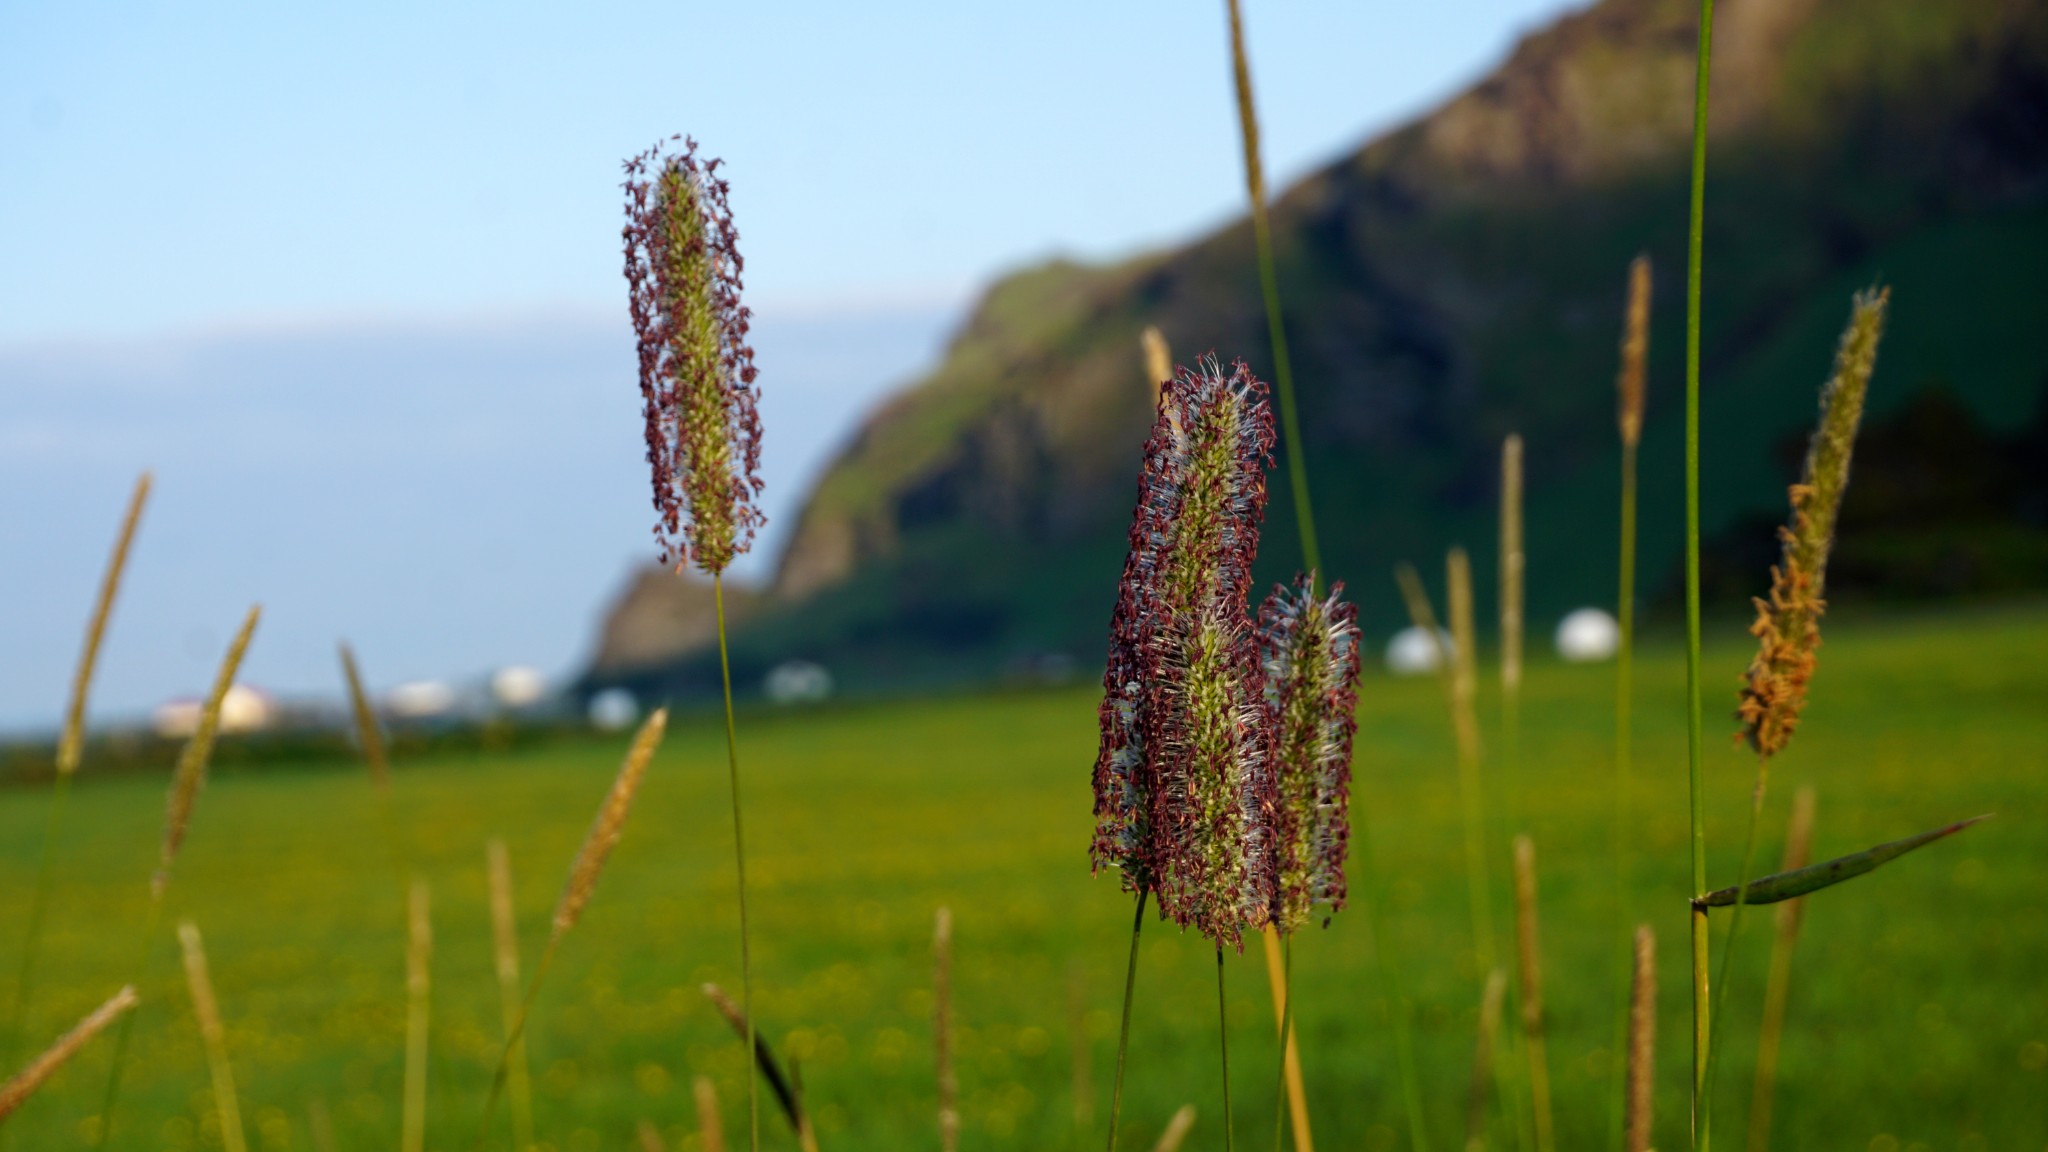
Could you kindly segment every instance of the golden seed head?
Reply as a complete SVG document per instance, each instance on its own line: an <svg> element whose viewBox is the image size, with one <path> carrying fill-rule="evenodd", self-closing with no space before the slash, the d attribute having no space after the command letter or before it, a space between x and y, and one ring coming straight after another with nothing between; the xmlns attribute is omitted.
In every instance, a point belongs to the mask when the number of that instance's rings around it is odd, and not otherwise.
<svg viewBox="0 0 2048 1152"><path fill-rule="evenodd" d="M1165 383L1173 378L1174 373L1168 343L1158 326L1148 326L1142 331L1141 338L1147 375L1151 386L1151 394L1156 404L1157 398Z"/></svg>
<svg viewBox="0 0 2048 1152"><path fill-rule="evenodd" d="M1647 923L1637 926L1634 939L1634 957L1628 1025L1625 1110L1625 1147L1628 1152L1648 1152L1651 1146L1652 1107L1656 1014L1655 933Z"/></svg>
<svg viewBox="0 0 2048 1152"><path fill-rule="evenodd" d="M169 880L170 870L186 836L198 792L202 786L219 727L222 704L235 679L258 622L262 608L252 606L225 655L213 685L203 705L195 730L183 749L175 771L167 806L164 835L158 869L152 880L153 891L160 897Z"/></svg>
<svg viewBox="0 0 2048 1152"><path fill-rule="evenodd" d="M1523 507L1523 443L1520 436L1511 434L1503 441L1501 465L1502 478L1499 573L1501 644L1501 676L1504 689L1510 692L1517 690L1521 680L1524 631L1524 577L1525 565Z"/></svg>
<svg viewBox="0 0 2048 1152"><path fill-rule="evenodd" d="M83 1019L11 1079L0 1085L0 1122L20 1107L41 1085L86 1044L123 1013L135 1007L139 1000L133 986L124 986L112 997Z"/></svg>
<svg viewBox="0 0 2048 1152"><path fill-rule="evenodd" d="M72 692L56 754L56 771L61 776L69 776L77 770L82 754L87 698L97 659L142 511L152 486L152 475L145 471L137 481L112 554L105 572L72 686Z"/></svg>
<svg viewBox="0 0 2048 1152"><path fill-rule="evenodd" d="M655 710L639 729L612 787L572 865L570 875L553 915L552 938L558 941L579 919L610 853L620 836L644 774L663 737L668 713L666 707Z"/></svg>
<svg viewBox="0 0 2048 1152"><path fill-rule="evenodd" d="M1618 378L1618 416L1620 432L1624 444L1632 447L1639 442L1645 404L1646 375L1651 297L1651 267L1648 255L1638 255L1630 264L1624 330L1621 346L1621 366Z"/></svg>
<svg viewBox="0 0 2048 1152"><path fill-rule="evenodd" d="M1759 640L1759 651L1745 675L1738 714L1743 727L1740 736L1764 759L1782 751L1796 730L1820 647L1819 621L1825 610L1825 572L1840 506L1849 478L1852 453L1886 316L1889 289L1875 288L1857 294L1835 358L1834 370L1822 393L1820 421L1810 443L1801 479L1790 488L1791 524L1780 528L1781 562L1773 568L1769 599L1756 598L1757 617L1750 630Z"/></svg>

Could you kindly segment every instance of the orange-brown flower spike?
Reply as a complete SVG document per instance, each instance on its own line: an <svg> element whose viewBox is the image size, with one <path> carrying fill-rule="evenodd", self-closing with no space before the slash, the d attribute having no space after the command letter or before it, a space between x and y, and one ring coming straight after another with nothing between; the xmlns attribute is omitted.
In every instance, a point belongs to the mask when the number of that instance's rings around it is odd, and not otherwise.
<svg viewBox="0 0 2048 1152"><path fill-rule="evenodd" d="M718 160L699 161L694 140L676 154L659 144L625 163L626 223L622 232L631 316L636 330L646 444L664 563L679 567L692 562L708 574L717 575L748 548L765 518L755 503L763 485L758 477L761 434L752 350L747 341L751 314L740 302L742 262Z"/></svg>
<svg viewBox="0 0 2048 1152"><path fill-rule="evenodd" d="M1847 485L1853 448L1886 317L1889 289L1873 288L1857 294L1836 355L1833 374L1823 390L1820 422L1813 436L1800 481L1790 488L1792 521L1779 530L1783 550L1780 564L1773 567L1770 598L1754 600L1759 614L1750 631L1759 639L1759 651L1746 673L1738 715L1742 723L1741 738L1766 760L1784 748L1795 732L1816 662L1820 618L1825 610L1825 572L1840 503Z"/></svg>

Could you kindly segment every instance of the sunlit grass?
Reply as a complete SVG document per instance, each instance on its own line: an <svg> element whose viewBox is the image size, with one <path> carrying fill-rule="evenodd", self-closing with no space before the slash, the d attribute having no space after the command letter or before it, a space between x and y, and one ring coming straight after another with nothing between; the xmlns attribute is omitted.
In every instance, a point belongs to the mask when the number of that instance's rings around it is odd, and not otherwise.
<svg viewBox="0 0 2048 1152"><path fill-rule="evenodd" d="M1086 875L1096 691L1076 689L750 717L750 862L760 1023L798 1059L826 1150L937 1147L931 1027L931 915L943 903L955 915L955 1034L964 1148L1073 1148L1067 1007L1069 967L1084 971L1099 1104L1106 1096L1130 904L1111 880ZM1816 857L1852 850L1947 819L1997 809L2000 818L1891 867L1881 887L1858 881L1810 900L1784 1049L1776 1122L1780 1147L1863 1147L1879 1134L1941 1148L2040 1146L2048 1137L2048 1003L2037 994L2048 929L2048 605L1878 620L1842 613L1831 631L1800 744L1777 765L1780 798L1809 781L1822 799ZM323 1100L343 1148L396 1144L403 1072L406 922L368 779L352 762L330 768L222 774L197 813L165 923L189 917L204 930L252 1148L308 1148L308 1107ZM677 720L606 876L537 1007L530 1043L538 1129L555 1149L630 1148L639 1118L653 1119L675 1148L695 1148L691 1076L710 1074L726 1102L742 1099L740 1046L697 989L704 980L738 983L722 720L710 713ZM518 869L522 945L537 949L560 881L623 752L623 738L506 756L399 762L395 801L434 892L435 958L428 1147L466 1146L502 1040L482 844L502 834ZM1534 662L1523 687L1528 821L1542 853L1546 989L1560 1147L1593 1147L1606 1133L1611 1030L1611 669ZM1424 1093L1438 1144L1460 1133L1476 1001L1451 743L1437 682L1368 676L1361 687L1357 801L1389 883L1388 926L1410 959ZM54 1037L126 979L157 847L163 780L93 778L87 765L57 879L30 1038ZM1637 898L1662 942L1658 1144L1681 1147L1685 1123L1687 843L1682 651L1653 637L1639 661ZM1360 919L1345 913L1294 958L1300 1044L1319 1147L1394 1148L1403 1124L1391 1045ZM1212 957L1206 940L1148 931L1124 1115L1131 1144L1148 1146L1183 1103L1199 1108L1189 1146L1218 1146ZM205 1063L168 930L142 990L116 1148L218 1147ZM1733 618L1710 622L1708 772L1714 881L1732 883L1752 764L1722 733L1748 647ZM1240 1138L1271 1139L1275 1025L1256 949L1230 984ZM106 1051L89 1050L10 1123L16 1148L74 1148L104 1080ZM1766 962L1761 947L1741 957L1731 995L1719 1127L1742 1122ZM19 917L37 854L45 796L25 788L0 795L0 921ZM1764 840L1774 858L1785 812L1773 803ZM794 1146L768 1113L769 1143ZM0 967L19 944L0 932Z"/></svg>

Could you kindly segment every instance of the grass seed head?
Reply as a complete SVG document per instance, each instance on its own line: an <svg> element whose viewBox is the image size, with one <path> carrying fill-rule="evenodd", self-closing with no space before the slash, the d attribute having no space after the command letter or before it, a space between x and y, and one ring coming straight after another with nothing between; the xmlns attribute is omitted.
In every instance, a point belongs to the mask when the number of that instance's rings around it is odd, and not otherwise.
<svg viewBox="0 0 2048 1152"><path fill-rule="evenodd" d="M1349 836L1348 807L1360 649L1355 606L1342 600L1343 584L1334 584L1325 598L1315 596L1313 575L1301 575L1291 585L1276 587L1259 613L1259 647L1265 682L1264 697L1277 795L1273 822L1275 886L1274 923L1285 933L1306 925L1316 905L1341 910L1346 900L1345 866Z"/></svg>
<svg viewBox="0 0 2048 1152"><path fill-rule="evenodd" d="M187 741L176 767L168 799L159 866L151 881L154 894L160 898L169 881L170 871L186 837L199 790L203 784L217 734L223 702L233 684L260 617L260 606L252 606L226 653L208 697L203 704L194 733Z"/></svg>
<svg viewBox="0 0 2048 1152"><path fill-rule="evenodd" d="M753 352L747 340L751 314L740 302L742 262L719 160L699 160L693 140L677 152L661 143L625 162L626 222L622 232L631 316L636 332L647 453L664 562L677 567L693 562L707 574L720 574L734 557L747 551L765 517L757 506L761 431Z"/></svg>
<svg viewBox="0 0 2048 1152"><path fill-rule="evenodd" d="M91 1040L122 1014L135 1007L139 1000L133 986L125 986L32 1061L20 1072L0 1086L0 1122L16 1110L41 1087L44 1082Z"/></svg>
<svg viewBox="0 0 2048 1152"><path fill-rule="evenodd" d="M1629 1152L1649 1152L1651 1142L1656 1014L1655 937L1650 924L1641 924L1635 930L1628 1030L1625 1100L1625 1149Z"/></svg>
<svg viewBox="0 0 2048 1152"><path fill-rule="evenodd" d="M1765 760L1782 750L1794 735L1815 668L1820 640L1819 622L1825 610L1825 572L1841 501L1848 483L1852 453L1887 313L1889 289L1873 288L1857 294L1836 355L1833 373L1822 392L1820 421L1811 440L1800 480L1790 488L1791 523L1780 528L1781 562L1773 567L1770 597L1756 599L1757 617L1750 630L1759 640L1759 651L1746 673L1738 713L1743 728L1739 735Z"/></svg>
<svg viewBox="0 0 2048 1152"><path fill-rule="evenodd" d="M1243 608L1266 495L1264 477L1274 437L1265 386L1239 361L1227 373L1212 356L1166 380L1159 394L1154 428L1145 448L1127 555L1114 614L1100 716L1101 735L1094 775L1096 829L1090 855L1096 869L1117 868L1130 891L1159 889L1168 848L1161 775L1165 768L1159 695L1162 660L1176 652L1174 671L1186 670L1186 648L1207 605L1236 605L1234 622L1227 611L1215 621L1241 646L1250 642Z"/></svg>
<svg viewBox="0 0 2048 1152"><path fill-rule="evenodd" d="M558 940L578 921L610 854L620 837L641 782L664 733L668 710L661 708L654 711L639 729L619 772L572 865L570 875L552 917L552 938Z"/></svg>
<svg viewBox="0 0 2048 1152"><path fill-rule="evenodd" d="M1624 444L1632 447L1639 442L1645 405L1646 376L1651 298L1651 265L1648 255L1638 255L1630 264L1624 330L1621 346L1621 366L1617 382L1619 431Z"/></svg>
<svg viewBox="0 0 2048 1152"><path fill-rule="evenodd" d="M62 777L75 773L82 755L87 699L97 660L141 515L152 485L152 475L145 471L137 480L99 591L74 679L56 754L56 771Z"/></svg>

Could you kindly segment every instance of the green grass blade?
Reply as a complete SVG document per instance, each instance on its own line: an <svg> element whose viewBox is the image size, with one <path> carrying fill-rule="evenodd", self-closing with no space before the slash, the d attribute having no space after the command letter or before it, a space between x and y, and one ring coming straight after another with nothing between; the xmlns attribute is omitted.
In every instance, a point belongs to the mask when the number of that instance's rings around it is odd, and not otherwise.
<svg viewBox="0 0 2048 1152"><path fill-rule="evenodd" d="M1868 873L1888 862L1924 846L1952 835L1989 818L1993 814L1985 814L1818 864L1761 878L1748 885L1746 897L1741 886L1720 889L1694 898L1693 905L1697 908L1734 906L1739 896L1745 904L1770 904L1807 895Z"/></svg>

